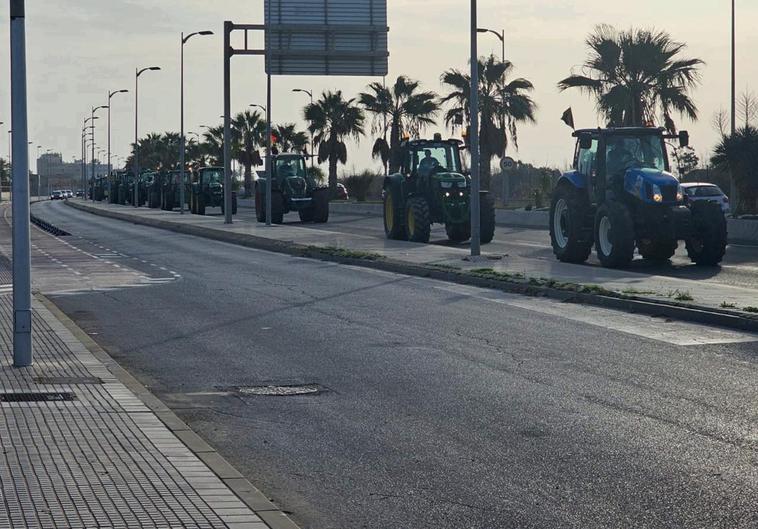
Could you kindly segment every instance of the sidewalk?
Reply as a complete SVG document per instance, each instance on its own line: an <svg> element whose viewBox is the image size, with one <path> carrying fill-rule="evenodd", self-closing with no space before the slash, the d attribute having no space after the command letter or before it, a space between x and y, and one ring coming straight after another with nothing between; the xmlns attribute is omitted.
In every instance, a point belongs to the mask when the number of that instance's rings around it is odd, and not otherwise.
<svg viewBox="0 0 758 529"><path fill-rule="evenodd" d="M758 284L755 289L728 285L702 279L696 280L654 275L624 270L617 270L508 255L491 255L476 263L465 260L469 253L468 248L390 240L369 235L349 234L329 230L329 223L318 229L301 227L296 224L286 224L267 227L260 223L236 220L232 225L226 225L220 216L201 216L153 209L78 201L68 203L74 207L114 218L229 242L272 250L292 246L345 249L363 255L377 256L403 263L464 271L487 269L514 278L599 287L623 296L656 303L675 302L681 305L719 310L725 307L735 307L734 314L752 319L753 315L740 309L758 306ZM485 245L482 252L488 252Z"/></svg>
<svg viewBox="0 0 758 529"><path fill-rule="evenodd" d="M43 298L33 299L35 362L31 368L12 368L12 303L10 293L0 291L0 442L2 449L0 460L0 529L43 528L223 528L236 529L295 528L293 524L199 437L92 343L92 352L84 345L91 340ZM260 517L274 520L269 526ZM260 518L249 506L256 505Z"/></svg>

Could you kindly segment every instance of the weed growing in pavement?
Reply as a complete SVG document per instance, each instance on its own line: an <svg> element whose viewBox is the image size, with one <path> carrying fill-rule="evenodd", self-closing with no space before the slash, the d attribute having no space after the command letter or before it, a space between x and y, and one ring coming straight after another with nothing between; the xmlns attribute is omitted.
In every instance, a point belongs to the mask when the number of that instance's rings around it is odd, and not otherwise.
<svg viewBox="0 0 758 529"><path fill-rule="evenodd" d="M627 288L622 291L623 294L632 295L653 295L657 294L657 292L649 290L640 290L633 288Z"/></svg>
<svg viewBox="0 0 758 529"><path fill-rule="evenodd" d="M368 252L352 250L338 247L325 247L309 246L306 248L307 252L312 252L345 258L365 260L378 260L384 258L380 254Z"/></svg>
<svg viewBox="0 0 758 529"><path fill-rule="evenodd" d="M758 313L758 307L746 306L743 310L747 312L754 313Z"/></svg>
<svg viewBox="0 0 758 529"><path fill-rule="evenodd" d="M665 297L672 298L677 301L693 301L694 299L689 291L682 291L678 289L673 290L669 290Z"/></svg>
<svg viewBox="0 0 758 529"><path fill-rule="evenodd" d="M720 308L725 308L723 309L732 308L736 308L736 304L724 301L720 304Z"/></svg>

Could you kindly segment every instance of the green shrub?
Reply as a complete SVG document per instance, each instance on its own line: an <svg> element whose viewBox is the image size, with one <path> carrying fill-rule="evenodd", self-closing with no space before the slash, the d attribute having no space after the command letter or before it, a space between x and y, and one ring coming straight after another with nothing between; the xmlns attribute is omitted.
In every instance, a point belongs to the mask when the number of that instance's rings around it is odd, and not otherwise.
<svg viewBox="0 0 758 529"><path fill-rule="evenodd" d="M371 171L366 170L359 174L348 176L343 178L342 181L346 188L350 197L360 202L365 202L374 181L383 177Z"/></svg>

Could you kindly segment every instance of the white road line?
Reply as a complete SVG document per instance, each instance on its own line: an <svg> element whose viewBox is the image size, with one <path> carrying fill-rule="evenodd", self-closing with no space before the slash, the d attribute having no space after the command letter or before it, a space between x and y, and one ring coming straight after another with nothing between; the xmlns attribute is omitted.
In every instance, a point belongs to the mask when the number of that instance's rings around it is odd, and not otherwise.
<svg viewBox="0 0 758 529"><path fill-rule="evenodd" d="M445 286L435 285L436 289L490 302L519 308L582 323L680 346L758 342L758 335L754 334L691 323L665 320L642 315L625 313L612 310L575 304L568 305L545 299L524 297L490 290L482 290L462 285L449 285Z"/></svg>

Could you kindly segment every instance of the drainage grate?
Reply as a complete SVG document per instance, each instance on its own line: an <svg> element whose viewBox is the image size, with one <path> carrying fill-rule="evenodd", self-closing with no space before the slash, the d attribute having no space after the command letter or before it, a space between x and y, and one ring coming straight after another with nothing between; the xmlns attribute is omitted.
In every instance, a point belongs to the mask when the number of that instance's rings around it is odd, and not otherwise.
<svg viewBox="0 0 758 529"><path fill-rule="evenodd" d="M302 384L300 385L272 385L250 386L242 386L231 388L235 392L244 396L270 396L283 397L292 396L315 395L320 394L326 390L318 384Z"/></svg>
<svg viewBox="0 0 758 529"><path fill-rule="evenodd" d="M73 393L67 392L20 392L16 393L0 393L0 402L47 402L68 401L72 401L76 399L76 397Z"/></svg>
<svg viewBox="0 0 758 529"><path fill-rule="evenodd" d="M40 376L32 378L37 384L56 385L88 385L103 384L103 380L98 377L76 377L54 376Z"/></svg>
<svg viewBox="0 0 758 529"><path fill-rule="evenodd" d="M43 230L56 236L70 236L70 233L51 224L50 223L39 218L34 215L30 215L30 221L38 227Z"/></svg>

